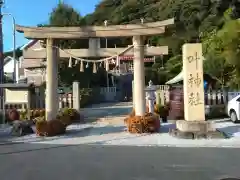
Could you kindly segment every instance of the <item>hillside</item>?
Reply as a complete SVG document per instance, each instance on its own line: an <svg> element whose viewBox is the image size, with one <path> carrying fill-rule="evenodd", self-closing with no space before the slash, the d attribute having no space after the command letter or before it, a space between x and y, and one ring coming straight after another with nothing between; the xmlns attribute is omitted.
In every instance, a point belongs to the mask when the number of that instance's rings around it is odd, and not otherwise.
<svg viewBox="0 0 240 180"><path fill-rule="evenodd" d="M103 25L105 20L108 20L108 25L115 24L140 23L140 19L143 18L145 22L150 22L164 20L170 18L175 18L175 24L167 29L166 33L160 36L151 37L146 43L153 45L167 45L170 51L168 56L160 57L156 59L156 63L151 67L146 67L146 83L151 79L156 84L163 84L168 80L173 77L181 71L182 65L181 48L183 43L192 42L203 42L204 56L206 60L204 63L204 71L219 80L219 84L232 86L240 88L240 64L238 60L240 55L240 30L240 24L237 18L240 18L240 0L102 0L96 7L94 12L83 17L72 7L62 2L51 12L48 26L72 26L95 25ZM83 86L101 85L105 85L105 77L106 73L104 71L100 72L95 76L90 72L79 73L79 69L66 69L67 64L61 61L60 72L61 81L67 84L71 83L71 80L76 79L81 81ZM59 46L71 48L79 48L83 46L87 46L88 42L71 40L67 41L59 41ZM124 47L132 43L131 38L124 39L112 38L108 40L108 47L114 47L114 45ZM105 46L105 37L102 40ZM102 72L102 76L98 75ZM86 75L88 78L84 78Z"/></svg>
<svg viewBox="0 0 240 180"><path fill-rule="evenodd" d="M144 18L145 22L149 22L163 20L174 17L176 21L175 25L171 27L167 34L164 34L164 38L151 38L151 44L160 44L169 45L171 49L173 54L176 55L180 53L180 48L183 42L194 42L198 40L200 32L210 31L216 27L221 27L222 23L222 17L224 12L231 6L234 10L234 14L235 18L240 17L240 0L168 0L104 0L99 4L97 5L95 10L93 13L86 16L84 18L85 23L89 25L103 25L104 20L108 20L109 24L118 24L135 23L139 23L140 18Z"/></svg>

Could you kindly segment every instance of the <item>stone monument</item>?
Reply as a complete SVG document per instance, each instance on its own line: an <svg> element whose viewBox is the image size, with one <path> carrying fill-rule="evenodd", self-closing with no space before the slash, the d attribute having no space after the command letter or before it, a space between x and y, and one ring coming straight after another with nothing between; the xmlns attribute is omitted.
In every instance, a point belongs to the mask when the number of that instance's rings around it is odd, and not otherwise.
<svg viewBox="0 0 240 180"><path fill-rule="evenodd" d="M203 75L203 64L202 45L200 42L195 44L184 44L182 50L183 48L183 66L184 98L184 120L180 120L176 122L176 127L178 131L188 133L197 134L207 135L207 133L215 131L210 122L205 121L205 107L204 98Z"/></svg>
<svg viewBox="0 0 240 180"><path fill-rule="evenodd" d="M187 44L183 45L183 66L184 96L184 117L186 121L204 121L205 119L204 97L203 78L203 63L202 48L202 44L198 43L199 44Z"/></svg>

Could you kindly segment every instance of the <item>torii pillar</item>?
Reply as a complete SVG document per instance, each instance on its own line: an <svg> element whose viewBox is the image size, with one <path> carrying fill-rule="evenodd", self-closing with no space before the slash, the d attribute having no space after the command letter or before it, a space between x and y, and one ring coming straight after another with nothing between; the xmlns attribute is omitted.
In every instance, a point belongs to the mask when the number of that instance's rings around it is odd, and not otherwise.
<svg viewBox="0 0 240 180"><path fill-rule="evenodd" d="M45 114L46 118L47 121L55 119L58 112L59 105L58 100L59 102L58 91L58 55L59 57L58 47L57 49L55 45L54 47L54 39L49 39L51 38L47 39L47 43L46 50L47 54L46 71L46 100L45 98L46 106L46 110Z"/></svg>
<svg viewBox="0 0 240 180"><path fill-rule="evenodd" d="M146 111L145 89L145 79L144 60L144 51L143 36L133 36L134 54L134 84L133 82L134 88L134 103L133 107L135 107L135 112L136 116L144 116Z"/></svg>

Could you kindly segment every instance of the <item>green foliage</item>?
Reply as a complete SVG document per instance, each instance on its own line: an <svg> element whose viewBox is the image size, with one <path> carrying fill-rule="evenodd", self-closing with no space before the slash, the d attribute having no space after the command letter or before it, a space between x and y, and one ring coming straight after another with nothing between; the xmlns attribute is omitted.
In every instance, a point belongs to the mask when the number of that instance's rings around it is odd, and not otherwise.
<svg viewBox="0 0 240 180"><path fill-rule="evenodd" d="M70 108L64 108L60 110L59 113L60 117L61 115L64 116L69 116L71 120L77 120L78 117L79 119L79 114L76 109Z"/></svg>
<svg viewBox="0 0 240 180"><path fill-rule="evenodd" d="M240 88L240 72L239 74L240 66L239 60L240 54L240 30L239 32L240 26L240 21L231 19L232 10L228 9L224 14L224 23L222 29L215 29L210 32L205 34L202 38L204 55L206 60L204 63L204 68L205 72L209 74L219 81L223 85L227 85L233 88Z"/></svg>
<svg viewBox="0 0 240 180"><path fill-rule="evenodd" d="M46 121L45 118L45 116L38 116L40 117L36 117L34 120L35 124L36 122L40 123L38 122L42 122Z"/></svg>
<svg viewBox="0 0 240 180"><path fill-rule="evenodd" d="M222 40L222 46L223 54L229 62L238 67L240 67L239 61L240 53L240 46L239 48L240 42L240 20L228 20L230 21L226 22L222 29L218 31L218 38Z"/></svg>
<svg viewBox="0 0 240 180"><path fill-rule="evenodd" d="M67 26L65 27L72 26L80 26L82 23L82 18L78 11L69 5L68 5L64 3L59 3L52 11L50 15L49 21L49 25L52 26L60 27ZM71 48L78 47L79 45L79 41L73 40L60 40L59 43L61 46L62 47L67 48Z"/></svg>
<svg viewBox="0 0 240 180"><path fill-rule="evenodd" d="M49 21L50 25L55 26L71 26L80 25L82 19L79 13L72 7L66 4L62 3L61 3L55 8L54 8L50 15L50 19Z"/></svg>
<svg viewBox="0 0 240 180"><path fill-rule="evenodd" d="M191 42L202 42L204 47L204 55L206 59L204 66L205 71L217 79L220 83L225 85L231 78L230 85L238 87L240 83L240 63L238 63L239 51L239 31L235 31L239 28L239 20L234 20L240 17L240 2L235 0L228 1L224 0L215 1L207 0L180 0L176 1L168 0L104 0L97 5L94 12L83 17L71 6L61 3L53 10L50 16L49 25L54 26L69 26L92 25L103 25L104 20L108 20L108 25L115 24L140 23L140 19L144 17L144 22L151 22L175 17L175 24L167 28L167 31L163 35L150 37L147 41L150 45L167 45L169 48L169 60L165 60L163 64L165 68L161 68L162 64L157 63L151 68L146 68L146 80L151 80L156 84L162 83L180 73L182 67L181 48L184 43ZM66 62L61 61L60 66L60 84L66 86L71 85L72 81L77 80L81 82L81 87L92 87L93 85L100 86L105 85L106 79L106 72L100 69L97 74L93 74L91 68L85 69L85 72L79 73L79 67L68 68ZM75 40L69 41L60 41L59 43L62 47L77 48L86 47L88 43L83 40L79 43ZM108 41L112 45L117 44L117 46L128 46L131 42L130 38L122 40L115 38ZM215 64L218 68L213 68Z"/></svg>
<svg viewBox="0 0 240 180"><path fill-rule="evenodd" d="M233 69L233 67L227 62L225 58L216 56L213 54L209 54L206 56L206 60L204 63L204 72L211 76L218 81L219 84L223 86L228 85L227 83L229 82L230 78L230 76L229 76Z"/></svg>
<svg viewBox="0 0 240 180"><path fill-rule="evenodd" d="M235 19L240 12L236 1L227 1L221 0L217 2L208 0L186 0L172 1L168 0L164 1L156 0L135 0L127 1L119 0L115 1L109 0L105 0L98 4L94 12L86 17L86 23L98 25L102 25L105 19L110 24L140 23L140 18L144 18L144 21L147 22L163 20L174 17L175 19L175 24L167 29L167 32L160 36L156 36L149 38L148 42L153 45L165 45L169 46L170 59L164 64L165 69L160 69L161 64L155 65L151 68L146 68L145 75L146 73L146 81L152 80L156 84L162 83L178 74L181 71L182 67L181 47L183 43L190 42L199 42L203 34L210 32L215 29L219 30L222 26L226 18L224 15L225 11L229 9L230 6L235 9ZM222 72L211 73L215 77L221 79L218 75ZM229 68L228 63L224 69L224 74ZM212 67L209 64L207 72L211 72ZM234 13L228 12L232 15Z"/></svg>
<svg viewBox="0 0 240 180"><path fill-rule="evenodd" d="M24 120L28 119L28 111L26 110L22 111L20 111L20 120Z"/></svg>
<svg viewBox="0 0 240 180"><path fill-rule="evenodd" d="M14 83L13 79L5 75L4 76L4 83Z"/></svg>
<svg viewBox="0 0 240 180"><path fill-rule="evenodd" d="M62 59L59 63L59 82L60 86L64 86L63 87L72 85L73 81L77 81L81 82L81 87L90 87L93 85L100 86L104 86L106 81L106 73L103 69L99 68L97 73L95 74L92 73L92 67L86 68L84 72L80 72L80 63L75 66L71 68L68 67L68 61ZM80 26L86 23L85 22L85 21L77 11L72 7L64 3L59 3L57 7L53 9L53 10L50 15L49 22L50 23L46 26ZM58 45L59 46L63 48L88 48L88 41L82 40L81 41L77 40L59 40Z"/></svg>
<svg viewBox="0 0 240 180"><path fill-rule="evenodd" d="M156 104L155 107L155 113L156 113L161 117L167 117L169 114L169 105L164 105Z"/></svg>
<svg viewBox="0 0 240 180"><path fill-rule="evenodd" d="M207 120L208 119L221 118L227 117L225 106L211 106L213 107L209 107L209 111L206 115Z"/></svg>
<svg viewBox="0 0 240 180"><path fill-rule="evenodd" d="M167 61L166 65L166 69L168 73L169 77L169 79L174 77L177 74L181 72L182 68L182 55L177 55L175 56L174 56Z"/></svg>
<svg viewBox="0 0 240 180"><path fill-rule="evenodd" d="M81 122L82 119L80 119L80 115L78 111L76 109L65 107L67 108L60 109L60 110L57 115L56 119L61 121L65 126L67 126L75 122Z"/></svg>
<svg viewBox="0 0 240 180"><path fill-rule="evenodd" d="M15 51L16 57L17 58L18 58L22 56L22 51L19 49L22 47L18 47L18 49L17 47ZM7 51L9 52L5 52L3 56L4 56L4 58L8 56L12 57L13 55L13 51Z"/></svg>
<svg viewBox="0 0 240 180"><path fill-rule="evenodd" d="M41 118L45 119L45 109L32 109L30 110L25 110L19 111L20 117L19 119L22 120L29 120L29 118L35 121L36 121L36 119L40 117Z"/></svg>

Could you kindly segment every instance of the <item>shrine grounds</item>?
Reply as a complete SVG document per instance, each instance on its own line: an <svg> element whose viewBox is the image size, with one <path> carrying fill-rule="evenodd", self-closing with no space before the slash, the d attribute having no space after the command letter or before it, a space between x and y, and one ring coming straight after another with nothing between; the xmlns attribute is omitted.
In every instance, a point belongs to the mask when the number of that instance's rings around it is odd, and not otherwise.
<svg viewBox="0 0 240 180"><path fill-rule="evenodd" d="M190 139L180 139L169 134L169 130L175 128L174 120L167 123L162 123L159 133L151 134L131 134L126 131L126 126L124 123L124 119L131 110L132 106L131 103L118 103L114 105L112 104L97 105L83 110L82 113L88 117L85 124L74 124L69 126L65 135L53 137L39 137L34 134L28 135L21 137L14 137L8 136L10 128L5 128L0 130L0 143L3 144L26 143L31 144L42 144L65 145L78 145L82 144L93 145L136 146L156 146L160 147L164 146L173 147L223 147L240 148L240 124L235 124L227 119L229 118L212 120L215 124L216 128L225 134L229 138L225 139L198 139L194 140ZM96 116L98 119L96 122Z"/></svg>

